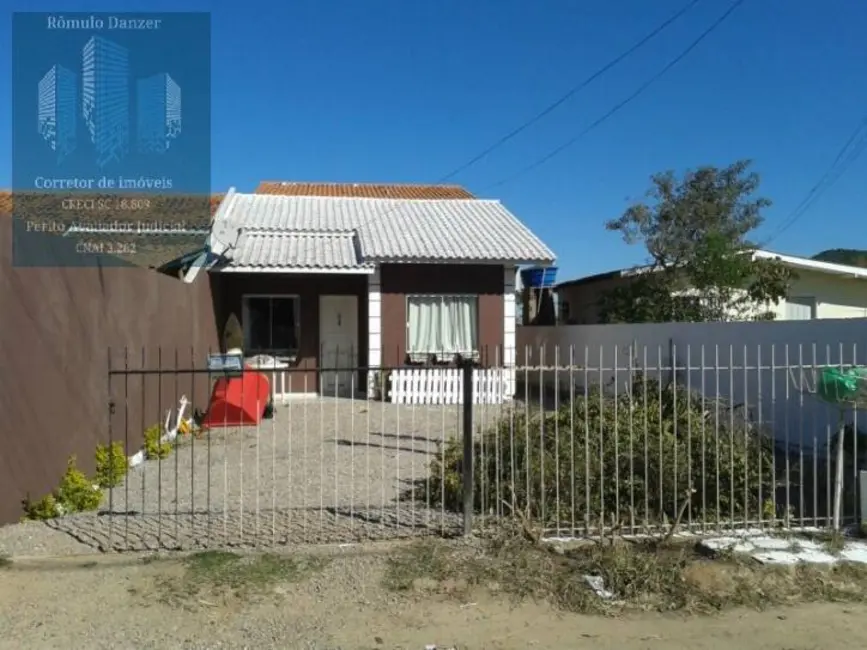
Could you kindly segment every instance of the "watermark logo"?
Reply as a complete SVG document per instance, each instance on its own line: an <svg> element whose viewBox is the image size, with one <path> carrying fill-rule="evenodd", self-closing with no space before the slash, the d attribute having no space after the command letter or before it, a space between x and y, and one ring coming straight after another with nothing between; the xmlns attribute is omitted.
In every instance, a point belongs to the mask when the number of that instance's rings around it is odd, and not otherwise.
<svg viewBox="0 0 867 650"><path fill-rule="evenodd" d="M182 232L206 232L210 217L210 16L204 13L131 14L84 14L18 13L13 15L13 190L17 231L31 239L16 239L13 245L13 261L23 265L89 264L84 255L60 263L55 256L35 256L46 233L71 236L86 230L92 240L104 224L111 246L87 246L88 250L130 250L138 247L116 242L117 232L147 232L149 246L156 246L156 236Z"/></svg>

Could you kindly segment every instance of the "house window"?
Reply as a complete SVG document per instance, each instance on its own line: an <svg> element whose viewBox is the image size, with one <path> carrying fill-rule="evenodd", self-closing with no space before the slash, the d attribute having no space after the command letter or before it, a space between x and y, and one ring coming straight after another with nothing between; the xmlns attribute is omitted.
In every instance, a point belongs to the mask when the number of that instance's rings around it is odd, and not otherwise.
<svg viewBox="0 0 867 650"><path fill-rule="evenodd" d="M407 352L414 361L425 360L428 356L449 357L459 354L467 356L474 355L478 352L478 297L457 295L447 296L425 296L407 296Z"/></svg>
<svg viewBox="0 0 867 650"><path fill-rule="evenodd" d="M817 303L815 297L788 297L785 302L785 320L810 320L817 318Z"/></svg>
<svg viewBox="0 0 867 650"><path fill-rule="evenodd" d="M246 355L267 354L280 356L296 354L299 346L299 298L295 296L243 296L243 323L245 350Z"/></svg>

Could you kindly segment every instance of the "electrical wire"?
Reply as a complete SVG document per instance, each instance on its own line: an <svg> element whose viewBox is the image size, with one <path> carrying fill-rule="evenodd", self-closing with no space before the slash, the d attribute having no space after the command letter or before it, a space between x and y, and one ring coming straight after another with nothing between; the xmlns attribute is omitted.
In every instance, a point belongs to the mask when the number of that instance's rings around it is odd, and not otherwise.
<svg viewBox="0 0 867 650"><path fill-rule="evenodd" d="M641 95L649 88L689 55L692 51L724 22L746 0L736 0L729 8L681 52L635 91L583 130L539 159L514 174L483 188L486 190L495 188L510 183L547 162L573 145L580 139L597 128Z"/></svg>
<svg viewBox="0 0 867 650"><path fill-rule="evenodd" d="M640 49L660 34L699 3L702 0L692 0L670 17L622 53L604 65L537 114L514 129L472 158L441 178L437 183L442 183L461 173L492 152L550 114L580 91Z"/></svg>
<svg viewBox="0 0 867 650"><path fill-rule="evenodd" d="M828 190L840 179L867 149L867 116L865 116L850 135L829 167L782 223L759 247L766 247L798 222L821 197Z"/></svg>
<svg viewBox="0 0 867 650"><path fill-rule="evenodd" d="M439 179L436 184L442 183L469 167L489 153L547 115L576 93L648 42L697 4L701 0L693 0L630 48L607 64L534 117L515 129L479 154ZM746 0L736 0L729 9L694 40L689 46L670 62L648 82L583 132L531 167L535 168L575 142L579 138L611 117L622 108L640 95L652 84L682 60L731 15ZM402 206L398 205L368 219L357 227L362 227L374 219L385 217ZM518 174L487 187L483 191L494 187L498 187L511 181L531 169L527 168Z"/></svg>

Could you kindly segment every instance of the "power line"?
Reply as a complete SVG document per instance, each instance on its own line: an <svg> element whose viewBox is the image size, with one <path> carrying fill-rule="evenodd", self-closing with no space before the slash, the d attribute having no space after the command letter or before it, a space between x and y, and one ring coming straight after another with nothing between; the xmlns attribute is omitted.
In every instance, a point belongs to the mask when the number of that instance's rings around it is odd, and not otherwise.
<svg viewBox="0 0 867 650"><path fill-rule="evenodd" d="M725 13L718 18L679 54L630 95L579 133L520 171L485 188L492 189L509 183L547 162L574 144L581 138L589 133L605 122L626 106L636 99L691 53L694 49L723 23L739 6L743 4L744 0L736 0Z"/></svg>
<svg viewBox="0 0 867 650"><path fill-rule="evenodd" d="M834 160L817 182L786 218L773 234L760 245L764 248L798 222L821 197L828 190L838 181L867 149L867 116L855 128L839 151Z"/></svg>
<svg viewBox="0 0 867 650"><path fill-rule="evenodd" d="M587 86L637 51L661 33L700 2L702 0L693 0L678 11L625 51L607 63L530 119L508 133L478 154L441 178L437 183L442 183L452 178L468 168L525 130L545 117Z"/></svg>

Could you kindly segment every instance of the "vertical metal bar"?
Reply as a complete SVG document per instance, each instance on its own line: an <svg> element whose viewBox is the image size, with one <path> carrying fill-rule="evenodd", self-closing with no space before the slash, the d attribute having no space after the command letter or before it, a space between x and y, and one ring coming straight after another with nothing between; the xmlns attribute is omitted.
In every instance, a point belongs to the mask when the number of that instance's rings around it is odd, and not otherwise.
<svg viewBox="0 0 867 650"><path fill-rule="evenodd" d="M339 345L335 345L334 362L335 370L332 374L334 383L333 396L334 406L333 410L334 416L334 461L333 459L334 486L333 518L336 524L339 517L339 479L340 473L337 469L340 463L339 454L340 423L339 412L339 402L340 394L339 390L341 375L342 373L340 369L342 364Z"/></svg>
<svg viewBox="0 0 867 650"><path fill-rule="evenodd" d="M149 375L141 374L141 409L140 413L141 427L140 432L144 433L148 427L146 417L146 381ZM146 504L146 471L141 471L141 513L147 513ZM146 365L146 350L142 346L141 355L141 369L143 370ZM144 454L146 461L146 455Z"/></svg>
<svg viewBox="0 0 867 650"><path fill-rule="evenodd" d="M321 534L324 529L324 494L325 490L324 481L324 454L326 445L325 428L324 402L327 397L325 393L324 370L320 367L317 374L318 380L318 389L319 397L318 401L319 425L319 439L318 443L319 449L319 530ZM319 360L324 360L323 352L323 346L320 346Z"/></svg>
<svg viewBox="0 0 867 650"><path fill-rule="evenodd" d="M784 439L785 483L785 501L784 524L787 529L791 526L791 492L790 431L790 380L791 370L789 350L789 345L787 342L784 347L784 363L786 370L785 395Z"/></svg>
<svg viewBox="0 0 867 650"><path fill-rule="evenodd" d="M647 526L650 520L649 509L651 487L649 477L649 421L647 388L648 384L648 363L647 346L644 344L642 359L642 377L643 399L643 422L644 444L644 480L643 484L644 500L644 522Z"/></svg>
<svg viewBox="0 0 867 650"><path fill-rule="evenodd" d="M124 458L130 455L129 428L129 351L127 346L124 349ZM124 542L123 546L125 551L129 549L129 521L131 508L129 502L129 477L125 476L129 470L128 466L124 468L123 478L124 482L124 501L125 519ZM112 475L114 473L113 460L112 462ZM110 504L110 509L114 509Z"/></svg>
<svg viewBox="0 0 867 650"><path fill-rule="evenodd" d="M663 361L661 345L657 345L657 361L656 365L658 380L657 402L658 408L658 432L664 431L663 407L664 392ZM658 450L659 454L658 468L659 480L659 515L664 515L665 511L664 479L665 481L664 441L665 435L659 435L659 446Z"/></svg>
<svg viewBox="0 0 867 650"><path fill-rule="evenodd" d="M701 375L700 381L701 385L701 411L702 415L701 422L701 479L702 491L701 503L702 533L706 532L708 524L707 519L708 504L707 503L707 487L708 483L707 476L707 442L706 438L707 432L707 413L706 402L707 398L706 375L706 363L705 344L701 343L701 363L700 371Z"/></svg>
<svg viewBox="0 0 867 650"><path fill-rule="evenodd" d="M540 493L539 492L540 499L539 514L543 527L546 520L545 465L545 450L544 446L545 428L545 417L544 408L545 396L544 392L546 355L547 349L543 346L540 350L539 393L539 402L538 406L539 410L539 455L540 461L539 465L540 471L539 481ZM529 502L529 506L532 510L532 502Z"/></svg>
<svg viewBox="0 0 867 650"><path fill-rule="evenodd" d="M575 452L575 420L574 416L575 402L574 368L575 364L574 353L574 345L570 344L569 351L569 381L570 399L569 403L570 421L570 458L569 463L571 475L571 501L570 536L574 536L576 529L576 476L575 467L576 463Z"/></svg>
<svg viewBox="0 0 867 650"><path fill-rule="evenodd" d="M743 410L744 448L743 452L744 456L744 475L743 473L744 487L743 503L744 511L744 527L750 527L749 506L749 494L750 496L748 467L749 459L749 417L748 368L748 348L746 344L743 347L743 357L742 361L743 365Z"/></svg>
<svg viewBox="0 0 867 650"><path fill-rule="evenodd" d="M599 346L598 388L599 394L599 401L598 406L600 415L598 433L599 491L600 506L598 523L599 527L597 535L605 535L605 468L604 445L605 433L604 429L605 425L604 382L604 347L601 343Z"/></svg>
<svg viewBox="0 0 867 650"><path fill-rule="evenodd" d="M777 428L774 426L771 454L771 467L770 486L773 515L771 524L775 527L778 515L777 506L777 467L776 463L777 449ZM771 407L770 412L771 422L777 423L777 395L776 376L777 372L776 361L776 346L773 342L771 345L771 361L770 365L771 373Z"/></svg>
<svg viewBox="0 0 867 650"><path fill-rule="evenodd" d="M399 449L401 445L401 417L402 405L398 404L395 410L395 435L396 447ZM395 484L399 489L400 484L400 465L401 455L399 452L395 454ZM395 505L396 509L395 514L395 525L399 531L400 525L400 498L398 498ZM383 438L383 443L386 442ZM383 444L383 448L386 446Z"/></svg>
<svg viewBox="0 0 867 650"><path fill-rule="evenodd" d="M524 390L524 412L525 462L524 460L526 485L525 496L526 502L525 506L529 511L532 501L531 497L532 491L531 479L532 451L530 436L530 392L529 387L530 367L528 361L528 354L529 346L525 347Z"/></svg>
<svg viewBox="0 0 867 650"><path fill-rule="evenodd" d="M163 373L162 358L162 349L160 345L158 348L158 368L157 407L158 418L157 425L159 429L156 442L158 451L157 455L158 477L158 493L157 497L158 509L158 525L157 544L159 548L162 548L162 496L161 492L162 484L162 457L160 440L163 434L162 427L162 377Z"/></svg>
<svg viewBox="0 0 867 650"><path fill-rule="evenodd" d="M352 372L350 376L350 466L350 522L349 521L350 534L354 529L354 514L355 496L356 492L354 483L355 479L355 445L356 441L355 408L355 398L358 387L356 386L357 376L357 372ZM356 359L354 350L351 354L352 360ZM413 485L413 501L415 498L414 491L415 487Z"/></svg>
<svg viewBox="0 0 867 650"><path fill-rule="evenodd" d="M619 460L620 456L619 441L619 377L618 369L619 365L618 346L615 345L613 355L613 369L614 391L613 397L614 407L614 470L615 497L614 512L614 525L621 523L620 502L620 489Z"/></svg>
<svg viewBox="0 0 867 650"><path fill-rule="evenodd" d="M734 529L736 520L735 513L735 504L736 496L734 480L735 471L734 454L734 370L733 344L729 343L729 360L728 364L729 386L728 396L729 414L728 430L729 448L729 467L728 474L730 491L729 498L729 506L730 526Z"/></svg>
<svg viewBox="0 0 867 650"><path fill-rule="evenodd" d="M635 346L633 341L629 348L629 360L628 364L629 380L628 388L629 410L629 496L630 534L635 534L636 529L635 510L635 479L634 456L634 417L635 403L634 398L635 378L634 374L635 354Z"/></svg>
<svg viewBox="0 0 867 650"><path fill-rule="evenodd" d="M859 439L858 412L862 403L859 399L854 405L853 410L852 435L853 435L853 462L852 467L853 471L852 480L853 492L854 496L851 515L856 522L858 521L858 514L860 511L860 500L861 496L858 489L859 457L858 443ZM855 368L858 363L857 356L857 343L853 343L851 368ZM865 389L862 384L859 392L863 393Z"/></svg>
<svg viewBox="0 0 867 650"><path fill-rule="evenodd" d="M757 468L758 490L758 519L760 528L764 529L763 513L764 505L763 473L764 451L763 410L762 369L762 354L761 345L757 343L757 430L755 438L757 445Z"/></svg>
<svg viewBox="0 0 867 650"><path fill-rule="evenodd" d="M468 360L463 363L462 371L463 383L463 454L462 465L463 479L462 483L463 493L463 534L468 536L472 533L473 515L473 409L472 363Z"/></svg>
<svg viewBox="0 0 867 650"><path fill-rule="evenodd" d="M113 423L115 411L115 403L112 397L112 357L111 346L107 351L107 366L108 370L107 377L108 399L108 454L110 475L113 479L114 469L113 438ZM108 548L112 549L113 537L114 505L113 497L114 495L114 482L112 479L108 487L109 493L109 513L108 536ZM125 503L125 510L129 510Z"/></svg>
<svg viewBox="0 0 867 650"><path fill-rule="evenodd" d="M677 348L672 338L670 342L671 358L672 404L673 415L672 419L673 441L673 514L672 526L676 520L679 510L679 503L678 499L679 495L678 470L678 441L679 435L678 428L679 416L678 418L677 387Z"/></svg>
<svg viewBox="0 0 867 650"><path fill-rule="evenodd" d="M720 367L719 344L715 344L715 409L714 426L715 430L714 435L715 440L714 444L715 450L715 482L716 506L715 510L717 522L716 522L718 531L722 527L721 505L720 449L719 430L720 422Z"/></svg>
<svg viewBox="0 0 867 650"><path fill-rule="evenodd" d="M131 447L129 439L129 350L126 346L124 349L124 453L125 457L130 455ZM129 549L129 523L131 507L129 500L129 491L130 477L125 476L129 470L128 466L124 468L124 508L126 512L125 521L124 546L125 551Z"/></svg>
<svg viewBox="0 0 867 650"><path fill-rule="evenodd" d="M269 397L270 405L271 433L271 543L274 547L277 542L277 522L276 518L277 508L277 476L276 467L277 445L277 432L276 421L277 417L276 410L277 406L276 401L277 385L272 385ZM282 385L283 375L282 371L275 370L272 374L272 382L276 384L276 380L279 375Z"/></svg>
<svg viewBox="0 0 867 650"><path fill-rule="evenodd" d="M174 440L169 442L174 446L173 453L175 463L174 480L174 499L175 539L176 548L180 547L179 510L179 462L178 445L180 432L176 430L176 436ZM175 347L174 362L174 370L173 374L174 380L174 387L173 394L177 400L178 392L179 349ZM179 424L180 417L176 418Z"/></svg>
<svg viewBox="0 0 867 650"><path fill-rule="evenodd" d="M693 446L692 448L693 438L692 415L694 408L694 399L692 383L692 375L693 369L691 355L691 344L687 343L686 356L686 369L687 431L687 448L686 452L687 460L687 486L690 491L686 513L687 521L687 530L693 531L693 496L695 492L695 487L693 477Z"/></svg>
<svg viewBox="0 0 867 650"><path fill-rule="evenodd" d="M554 472L555 494L555 521L557 538L561 537L560 524L560 515L561 511L560 496L560 470L559 439L559 405L560 385L559 381L560 373L560 364L559 345L555 347L555 369L554 420L555 471Z"/></svg>

